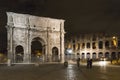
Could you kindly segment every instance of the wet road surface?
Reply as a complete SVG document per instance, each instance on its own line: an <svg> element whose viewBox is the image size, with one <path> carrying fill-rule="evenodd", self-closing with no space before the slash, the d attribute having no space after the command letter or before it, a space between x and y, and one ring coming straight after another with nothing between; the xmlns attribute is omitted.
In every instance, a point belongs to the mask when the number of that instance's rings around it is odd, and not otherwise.
<svg viewBox="0 0 120 80"><path fill-rule="evenodd" d="M69 64L68 67L64 67L63 64L41 64L40 66L30 65L19 65L9 66L11 67L0 65L0 80L120 80L120 67L110 66L93 66L92 69L87 69L85 65L82 65L78 68L76 64Z"/></svg>

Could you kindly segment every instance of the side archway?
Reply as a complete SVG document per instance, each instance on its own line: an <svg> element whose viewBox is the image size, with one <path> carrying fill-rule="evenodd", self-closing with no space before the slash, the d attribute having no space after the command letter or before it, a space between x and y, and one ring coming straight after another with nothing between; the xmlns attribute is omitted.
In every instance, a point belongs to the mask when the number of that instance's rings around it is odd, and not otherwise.
<svg viewBox="0 0 120 80"><path fill-rule="evenodd" d="M57 47L53 47L52 50L52 61L56 62L59 61L59 55L58 48Z"/></svg>
<svg viewBox="0 0 120 80"><path fill-rule="evenodd" d="M86 57L87 59L90 58L90 53L87 53Z"/></svg>
<svg viewBox="0 0 120 80"><path fill-rule="evenodd" d="M85 59L85 53L82 53L82 59Z"/></svg>
<svg viewBox="0 0 120 80"><path fill-rule="evenodd" d="M100 52L99 51L98 58L100 58L104 55L102 54L104 53Z"/></svg>
<svg viewBox="0 0 120 80"><path fill-rule="evenodd" d="M105 58L108 58L108 60L110 55L109 52L106 52L105 54Z"/></svg>
<svg viewBox="0 0 120 80"><path fill-rule="evenodd" d="M16 45L15 52L15 61L18 63L22 63L23 62L23 58L24 52L23 46L19 45L17 47Z"/></svg>
<svg viewBox="0 0 120 80"><path fill-rule="evenodd" d="M96 55L95 51L92 55L92 58L95 59L96 59Z"/></svg>
<svg viewBox="0 0 120 80"><path fill-rule="evenodd" d="M116 58L116 52L112 52L111 55L111 57L114 61Z"/></svg>

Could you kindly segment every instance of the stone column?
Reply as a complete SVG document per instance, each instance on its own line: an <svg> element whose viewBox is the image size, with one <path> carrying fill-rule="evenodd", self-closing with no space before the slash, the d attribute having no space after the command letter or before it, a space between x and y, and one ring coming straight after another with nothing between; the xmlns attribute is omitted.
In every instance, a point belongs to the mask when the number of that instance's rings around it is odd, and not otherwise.
<svg viewBox="0 0 120 80"><path fill-rule="evenodd" d="M24 30L26 30L26 36L25 34L26 37L24 45L24 50L25 48L24 53L24 63L30 63L31 60L30 59L31 55L30 57L31 51L31 45L29 37L30 37L30 32L29 28Z"/></svg>
<svg viewBox="0 0 120 80"><path fill-rule="evenodd" d="M11 52L12 54L11 49L11 42L10 44L11 40L11 30L9 26L6 26L7 30L7 49L8 53L7 51L8 55L8 59L11 59Z"/></svg>
<svg viewBox="0 0 120 80"><path fill-rule="evenodd" d="M99 54L97 50L96 55L96 59L98 59L98 54Z"/></svg>
<svg viewBox="0 0 120 80"><path fill-rule="evenodd" d="M93 56L93 53L90 53L90 57L92 60Z"/></svg>
<svg viewBox="0 0 120 80"><path fill-rule="evenodd" d="M59 24L61 24L60 27L60 53L61 57L59 58L61 58L61 62L64 62L64 33L65 35L64 28L64 21L63 21Z"/></svg>
<svg viewBox="0 0 120 80"><path fill-rule="evenodd" d="M84 52L85 59L87 59L87 53Z"/></svg>
<svg viewBox="0 0 120 80"><path fill-rule="evenodd" d="M105 44L105 40L103 40L103 57L105 57L105 53L106 49Z"/></svg>
<svg viewBox="0 0 120 80"><path fill-rule="evenodd" d="M46 59L46 57L45 46L44 44L42 47L42 54L43 52L42 58L44 59L42 59L44 63Z"/></svg>
<svg viewBox="0 0 120 80"><path fill-rule="evenodd" d="M8 50L8 59L11 60L12 64L14 62L14 58L13 49L13 27L8 25L7 28L8 29L7 32L8 37L7 35L8 40L7 38L8 42L8 46L7 44Z"/></svg>
<svg viewBox="0 0 120 80"><path fill-rule="evenodd" d="M50 44L50 36L49 38L50 34L50 27L47 27L47 61L51 62L51 57Z"/></svg>
<svg viewBox="0 0 120 80"><path fill-rule="evenodd" d="M48 59L47 53L48 51L47 48L47 44L45 47L45 59L46 63Z"/></svg>
<svg viewBox="0 0 120 80"><path fill-rule="evenodd" d="M28 60L30 64L31 62L31 44L30 33L30 29L28 29L28 58L29 56Z"/></svg>

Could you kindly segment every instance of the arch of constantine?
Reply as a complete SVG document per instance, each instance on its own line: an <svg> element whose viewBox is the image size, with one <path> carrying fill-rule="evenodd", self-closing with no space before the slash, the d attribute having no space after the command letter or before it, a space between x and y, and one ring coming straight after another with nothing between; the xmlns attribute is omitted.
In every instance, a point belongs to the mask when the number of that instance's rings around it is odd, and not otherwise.
<svg viewBox="0 0 120 80"><path fill-rule="evenodd" d="M7 46L8 54L8 59L10 59L12 63L30 63L36 61L34 60L42 56L42 60L45 61L55 61L53 62L60 61L64 61L64 32L65 34L64 27L64 20L60 19L55 19L43 17L34 16L26 14L20 14L11 12L7 12L7 19L8 17L6 28L7 28L8 48Z"/></svg>

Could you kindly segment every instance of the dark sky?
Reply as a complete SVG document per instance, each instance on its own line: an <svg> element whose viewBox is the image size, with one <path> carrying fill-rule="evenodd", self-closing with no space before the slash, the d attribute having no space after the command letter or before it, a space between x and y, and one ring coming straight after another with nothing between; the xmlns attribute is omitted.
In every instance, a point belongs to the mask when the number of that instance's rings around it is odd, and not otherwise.
<svg viewBox="0 0 120 80"><path fill-rule="evenodd" d="M61 18L66 20L65 24L65 28L66 32L72 33L73 34L80 33L97 32L105 32L103 31L110 32L119 32L120 20L120 0L0 0L0 23L4 25L6 24L6 13L4 12L9 11L21 13L25 13L40 16L50 17L55 18ZM5 26L0 26L3 27Z"/></svg>
<svg viewBox="0 0 120 80"><path fill-rule="evenodd" d="M111 33L111 32L115 33L115 32L119 33L120 31L120 0L0 0L0 35L2 32L2 35L6 35L5 27L7 19L6 15L6 11L10 11L20 13L25 13L38 16L41 16L55 18L61 18L66 20L65 23L65 30L67 33L66 35L74 34L74 35L82 33L86 33L103 32L107 32Z"/></svg>

